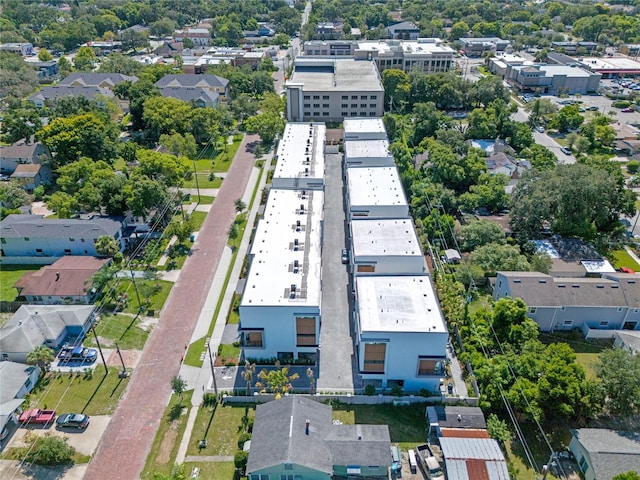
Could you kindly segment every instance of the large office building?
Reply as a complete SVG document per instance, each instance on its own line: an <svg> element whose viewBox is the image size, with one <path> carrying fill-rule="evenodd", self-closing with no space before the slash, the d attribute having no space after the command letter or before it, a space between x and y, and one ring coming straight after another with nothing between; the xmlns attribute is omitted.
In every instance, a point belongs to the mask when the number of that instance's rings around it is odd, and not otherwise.
<svg viewBox="0 0 640 480"><path fill-rule="evenodd" d="M294 62L294 68L291 80L286 83L287 109L287 121L292 122L310 121L333 122L340 122L349 117L381 117L383 113L384 89L375 63L365 60L355 60L351 58L330 59L324 58L297 58Z"/></svg>
<svg viewBox="0 0 640 480"><path fill-rule="evenodd" d="M481 56L486 51L494 51L499 52L507 50L511 43L509 40L505 40L498 37L484 37L480 38L467 37L458 39L462 43L462 48L465 54L470 57L477 56Z"/></svg>
<svg viewBox="0 0 640 480"><path fill-rule="evenodd" d="M350 220L357 218L372 218L376 219L393 218L409 218L409 206L402 186L397 168L393 167L353 168L347 168L347 202L348 216Z"/></svg>
<svg viewBox="0 0 640 480"><path fill-rule="evenodd" d="M424 73L431 73L446 72L450 70L453 64L454 50L438 38L419 38L415 40L398 40L394 39L361 41L345 40L309 41L304 44L304 52L306 56L338 57L350 56L358 60L370 60L375 62L380 72L386 69L399 69L407 72L416 69Z"/></svg>
<svg viewBox="0 0 640 480"><path fill-rule="evenodd" d="M535 91L541 93L556 95L563 94L584 94L597 91L602 75L574 65L523 64L511 67L507 80L512 85L520 91Z"/></svg>
<svg viewBox="0 0 640 480"><path fill-rule="evenodd" d="M324 151L326 127L323 123L287 123L275 157L277 161L272 181L273 188L284 189L322 189L324 184Z"/></svg>
<svg viewBox="0 0 640 480"><path fill-rule="evenodd" d="M446 352L448 332L430 277L426 275L410 276L359 276L355 278L356 293L355 322L359 368L364 380L379 388L401 387L409 392L424 389L438 392L440 380L445 374Z"/></svg>
<svg viewBox="0 0 640 480"><path fill-rule="evenodd" d="M246 358L254 359L277 358L283 362L295 359L316 359L319 340L321 313L321 247L324 194L321 190L301 190L271 188L263 216L258 224L250 252L250 267L239 309L240 317L240 341Z"/></svg>

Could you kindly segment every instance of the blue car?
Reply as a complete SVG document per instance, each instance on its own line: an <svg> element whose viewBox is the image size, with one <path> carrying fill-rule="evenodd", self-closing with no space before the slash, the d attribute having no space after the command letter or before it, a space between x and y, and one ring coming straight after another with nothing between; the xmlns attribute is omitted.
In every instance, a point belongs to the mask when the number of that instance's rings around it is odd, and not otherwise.
<svg viewBox="0 0 640 480"><path fill-rule="evenodd" d="M87 348L82 346L72 347L66 346L61 349L57 357L62 361L80 361L84 363L92 363L96 361L97 357L97 353L96 349L91 348Z"/></svg>

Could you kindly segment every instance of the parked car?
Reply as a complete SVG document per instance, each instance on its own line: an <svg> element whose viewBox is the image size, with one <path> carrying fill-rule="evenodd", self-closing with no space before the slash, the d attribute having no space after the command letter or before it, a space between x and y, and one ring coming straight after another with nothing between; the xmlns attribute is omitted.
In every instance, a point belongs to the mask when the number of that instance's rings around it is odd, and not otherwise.
<svg viewBox="0 0 640 480"><path fill-rule="evenodd" d="M621 109L621 112L627 113L631 113L635 111L633 110L635 109L629 107Z"/></svg>
<svg viewBox="0 0 640 480"><path fill-rule="evenodd" d="M545 131L544 127L542 126L537 126L536 129L539 133L544 133Z"/></svg>
<svg viewBox="0 0 640 480"><path fill-rule="evenodd" d="M561 147L561 152L567 155L571 155L572 154L571 150L565 147L563 147L562 149Z"/></svg>
<svg viewBox="0 0 640 480"><path fill-rule="evenodd" d="M35 409L24 411L19 417L19 422L24 425L29 424L47 424L53 422L56 413L55 410L50 410Z"/></svg>
<svg viewBox="0 0 640 480"><path fill-rule="evenodd" d="M63 361L81 361L85 363L93 363L97 358L97 350L92 348L88 348L81 346L74 347L68 346L63 346L58 355L58 358Z"/></svg>
<svg viewBox="0 0 640 480"><path fill-rule="evenodd" d="M585 109L588 111L598 111L598 107L596 106L590 106Z"/></svg>
<svg viewBox="0 0 640 480"><path fill-rule="evenodd" d="M87 428L90 422L90 418L87 415L75 413L67 413L60 415L56 421L57 428L71 428L82 429Z"/></svg>
<svg viewBox="0 0 640 480"><path fill-rule="evenodd" d="M347 249L342 249L341 258L342 265L348 263L349 258Z"/></svg>

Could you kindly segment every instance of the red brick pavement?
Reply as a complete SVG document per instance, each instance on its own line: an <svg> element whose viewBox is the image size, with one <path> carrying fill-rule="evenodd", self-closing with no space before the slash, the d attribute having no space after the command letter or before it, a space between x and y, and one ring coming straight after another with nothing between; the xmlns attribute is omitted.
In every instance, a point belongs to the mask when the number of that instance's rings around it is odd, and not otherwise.
<svg viewBox="0 0 640 480"><path fill-rule="evenodd" d="M246 135L241 145L193 247L193 254L186 260L178 281L173 288L160 315L159 324L153 331L145 347L139 362L130 379L130 383L102 438L96 453L89 465L84 478L91 480L134 480L140 478L163 413L171 393L170 379L179 373L182 358L203 306L227 239L227 232L236 214L234 202L244 194L256 158L247 149L247 145L257 141L258 137L254 135Z"/></svg>

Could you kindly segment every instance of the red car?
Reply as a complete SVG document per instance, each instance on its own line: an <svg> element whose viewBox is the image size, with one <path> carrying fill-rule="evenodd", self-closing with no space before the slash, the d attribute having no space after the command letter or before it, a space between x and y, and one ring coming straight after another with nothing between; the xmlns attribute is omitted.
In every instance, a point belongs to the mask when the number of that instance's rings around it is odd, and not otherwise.
<svg viewBox="0 0 640 480"><path fill-rule="evenodd" d="M629 107L625 108L624 108L620 111L626 113L630 113L634 112L634 109Z"/></svg>
<svg viewBox="0 0 640 480"><path fill-rule="evenodd" d="M56 414L55 410L48 410L34 409L32 410L24 411L20 416L18 421L22 424L45 424L52 423L54 419Z"/></svg>

